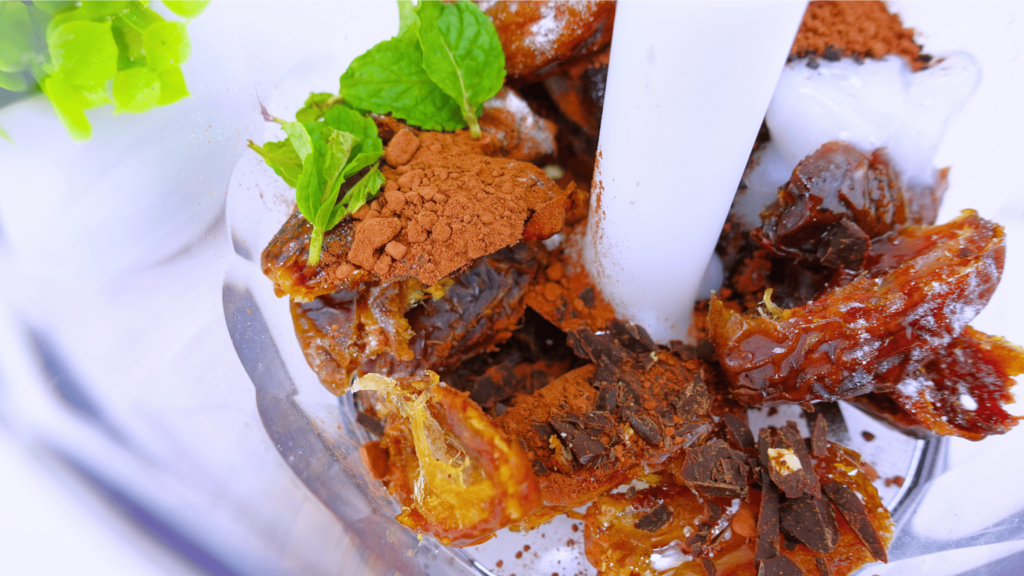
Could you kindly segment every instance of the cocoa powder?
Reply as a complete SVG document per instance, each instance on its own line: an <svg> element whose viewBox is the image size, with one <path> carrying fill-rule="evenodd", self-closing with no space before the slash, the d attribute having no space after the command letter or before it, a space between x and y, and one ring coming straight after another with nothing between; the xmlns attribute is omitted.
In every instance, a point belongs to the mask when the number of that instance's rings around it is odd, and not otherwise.
<svg viewBox="0 0 1024 576"><path fill-rule="evenodd" d="M931 58L921 54L921 47L914 42L914 29L904 27L899 17L890 13L882 1L811 1L808 6L790 53L794 56L801 57L812 55L827 59L837 59L843 56L881 58L890 54L901 56L907 60L915 71L924 67Z"/></svg>
<svg viewBox="0 0 1024 576"><path fill-rule="evenodd" d="M340 269L347 263L377 273L382 284L412 276L429 286L458 271L478 258L524 240L543 239L559 231L565 216L566 194L540 169L526 162L486 156L495 150L497 140L493 135L474 140L464 131L453 133L422 132L400 127L388 144L386 155L389 165L380 167L386 180L383 191L367 208L353 215L358 220L351 249L346 253L330 251L323 257L324 265Z"/></svg>

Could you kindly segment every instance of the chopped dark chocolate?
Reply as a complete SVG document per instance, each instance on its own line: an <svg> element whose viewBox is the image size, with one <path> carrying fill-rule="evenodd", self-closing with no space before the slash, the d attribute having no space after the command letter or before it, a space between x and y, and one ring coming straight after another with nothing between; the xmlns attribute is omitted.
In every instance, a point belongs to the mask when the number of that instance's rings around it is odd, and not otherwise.
<svg viewBox="0 0 1024 576"><path fill-rule="evenodd" d="M771 480L767 472L761 471L762 496L757 525L757 533L755 559L755 564L759 564L763 567L764 562L779 555L779 524L780 520L779 505L779 489Z"/></svg>
<svg viewBox="0 0 1024 576"><path fill-rule="evenodd" d="M660 504L640 518L634 525L635 528L646 532L653 533L665 526L671 521L673 515L672 510L664 504Z"/></svg>
<svg viewBox="0 0 1024 576"><path fill-rule="evenodd" d="M747 491L745 455L731 449L721 439L715 438L704 445L688 450L682 468L681 475L687 486L702 496L746 499Z"/></svg>
<svg viewBox="0 0 1024 576"><path fill-rule="evenodd" d="M803 572L795 562L786 556L776 556L776 557L763 561L760 566L756 576L803 576Z"/></svg>
<svg viewBox="0 0 1024 576"><path fill-rule="evenodd" d="M645 355L657 350L657 346L653 340L642 326L627 323L615 318L609 325L609 330L619 344L634 354L643 354Z"/></svg>
<svg viewBox="0 0 1024 576"><path fill-rule="evenodd" d="M595 387L599 387L603 385L613 385L619 380L618 371L615 365L608 358L604 358L598 363L594 376L594 382Z"/></svg>
<svg viewBox="0 0 1024 576"><path fill-rule="evenodd" d="M538 459L533 461L532 466L535 474L539 476L543 476L549 473L549 471L542 461Z"/></svg>
<svg viewBox="0 0 1024 576"><path fill-rule="evenodd" d="M824 457L828 454L827 425L824 415L819 414L815 421L812 433L811 441L812 451L815 457Z"/></svg>
<svg viewBox="0 0 1024 576"><path fill-rule="evenodd" d="M383 420L380 419L361 411L356 413L356 422L369 432L379 438L383 437L385 426Z"/></svg>
<svg viewBox="0 0 1024 576"><path fill-rule="evenodd" d="M610 412L615 411L617 404L618 388L618 384L608 384L601 387L598 394L596 408L598 410Z"/></svg>
<svg viewBox="0 0 1024 576"><path fill-rule="evenodd" d="M649 443L657 445L661 443L662 439L661 433L656 423L650 418L633 410L628 411L624 410L624 415L634 430L642 438Z"/></svg>
<svg viewBox="0 0 1024 576"><path fill-rule="evenodd" d="M836 481L831 481L822 486L823 490L836 506L854 532L860 539L874 559L878 561L887 562L887 553L881 537L870 521L867 510L855 492L846 485Z"/></svg>
<svg viewBox="0 0 1024 576"><path fill-rule="evenodd" d="M594 363L600 365L602 359L606 358L614 365L619 365L628 359L631 355L628 350L618 345L609 337L602 337L588 330L582 329L568 332L567 342L574 352L582 358L588 358Z"/></svg>
<svg viewBox="0 0 1024 576"><path fill-rule="evenodd" d="M726 414L723 418L726 425L726 430L729 440L740 449L745 450L753 449L755 445L754 439L751 430L745 421L731 414Z"/></svg>
<svg viewBox="0 0 1024 576"><path fill-rule="evenodd" d="M780 506L780 526L784 532L818 554L828 554L835 549L839 541L839 530L833 513L831 504L823 498L816 498L810 494L805 495L795 499L789 499Z"/></svg>
<svg viewBox="0 0 1024 576"><path fill-rule="evenodd" d="M702 558L703 567L707 576L716 576L717 571L714 562L709 558Z"/></svg>
<svg viewBox="0 0 1024 576"><path fill-rule="evenodd" d="M761 429L759 436L759 449L762 468L767 470L771 478L788 498L797 498L808 492L820 498L820 487L805 442L801 437L794 422L790 421L780 430L773 428Z"/></svg>
<svg viewBox="0 0 1024 576"><path fill-rule="evenodd" d="M582 428L583 420L576 417L567 417L562 420L552 420L551 424L567 444L579 462L586 466L596 466L604 462L604 457L608 452L608 446Z"/></svg>
<svg viewBox="0 0 1024 576"><path fill-rule="evenodd" d="M815 557L815 564L820 576L832 576L832 572L827 560L827 559L819 557Z"/></svg>

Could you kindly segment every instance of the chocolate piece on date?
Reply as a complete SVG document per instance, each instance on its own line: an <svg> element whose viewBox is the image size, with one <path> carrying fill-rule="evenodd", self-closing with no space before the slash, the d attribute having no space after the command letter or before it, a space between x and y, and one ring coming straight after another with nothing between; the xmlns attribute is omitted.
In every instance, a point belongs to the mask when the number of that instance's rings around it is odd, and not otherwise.
<svg viewBox="0 0 1024 576"><path fill-rule="evenodd" d="M797 540L818 554L827 554L834 551L839 541L839 530L833 513L831 504L823 498L817 498L808 493L798 498L788 500L780 506L780 524L784 533Z"/></svg>
<svg viewBox="0 0 1024 576"><path fill-rule="evenodd" d="M672 510L662 503L653 508L652 510L640 518L634 525L635 528L651 533L653 533L665 526L671 521L673 515Z"/></svg>
<svg viewBox="0 0 1024 576"><path fill-rule="evenodd" d="M730 449L722 439L715 438L703 445L688 450L682 468L681 475L686 485L702 496L747 499L747 468L744 454Z"/></svg>
<svg viewBox="0 0 1024 576"><path fill-rule="evenodd" d="M755 557L755 566L779 555L780 535L779 489L771 480L767 472L761 471L761 501L757 523L757 533Z"/></svg>
<svg viewBox="0 0 1024 576"><path fill-rule="evenodd" d="M781 429L767 428L760 431L758 447L761 465L769 474L771 479L788 498L798 498L806 493L821 497L820 488L806 444L800 435L795 423L790 421Z"/></svg>
<svg viewBox="0 0 1024 576"><path fill-rule="evenodd" d="M871 522L867 509L853 490L844 484L836 481L831 481L822 486L823 490L843 516L846 521L876 561L887 562L887 552L881 536Z"/></svg>

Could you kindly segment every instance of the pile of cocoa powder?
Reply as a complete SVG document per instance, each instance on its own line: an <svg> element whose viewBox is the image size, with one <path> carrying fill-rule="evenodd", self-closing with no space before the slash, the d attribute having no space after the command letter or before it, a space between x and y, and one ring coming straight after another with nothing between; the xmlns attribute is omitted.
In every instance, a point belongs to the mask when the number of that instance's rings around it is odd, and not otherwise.
<svg viewBox="0 0 1024 576"><path fill-rule="evenodd" d="M924 67L932 58L921 53L921 47L914 42L914 30L903 26L899 16L890 13L882 1L835 2L829 1L813 1L809 4L791 50L791 55L801 57L812 55L826 59L835 60L843 56L880 58L892 54L905 58L915 71Z"/></svg>
<svg viewBox="0 0 1024 576"><path fill-rule="evenodd" d="M565 193L540 169L529 163L484 155L495 145L487 139L471 140L465 132L451 134L400 129L389 142L382 171L386 179L383 194L352 216L358 220L351 249L347 254L332 254L325 257L324 265L335 267L335 274L339 279L347 277L360 268L376 272L382 284L411 275L429 286L456 272L478 258L524 240L544 238L560 231L565 213Z"/></svg>

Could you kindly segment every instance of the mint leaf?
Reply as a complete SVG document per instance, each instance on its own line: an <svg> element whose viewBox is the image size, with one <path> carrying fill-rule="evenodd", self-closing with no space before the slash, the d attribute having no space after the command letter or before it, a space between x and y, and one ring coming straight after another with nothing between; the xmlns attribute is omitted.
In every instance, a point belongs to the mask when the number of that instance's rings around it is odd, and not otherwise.
<svg viewBox="0 0 1024 576"><path fill-rule="evenodd" d="M160 22L152 25L142 32L144 50L148 63L148 67L158 71L166 68L179 66L187 60L190 54L191 46L185 24L176 22Z"/></svg>
<svg viewBox="0 0 1024 576"><path fill-rule="evenodd" d="M21 92L25 91L30 87L23 72L8 72L0 71L0 88L14 92Z"/></svg>
<svg viewBox="0 0 1024 576"><path fill-rule="evenodd" d="M314 223L314 227L325 231L328 229L327 225L331 218L333 210L336 204L341 184L344 180L342 172L354 147L358 144L359 140L353 135L326 127L322 133L322 139L327 144L321 174L324 188L318 202L317 214Z"/></svg>
<svg viewBox="0 0 1024 576"><path fill-rule="evenodd" d="M87 0L83 1L80 9L87 18L92 19L103 18L120 14L128 9L132 5L130 1Z"/></svg>
<svg viewBox="0 0 1024 576"><path fill-rule="evenodd" d="M398 0L399 18L399 36L402 36L408 30L412 29L411 34L417 34L419 27L419 20L413 4L410 0Z"/></svg>
<svg viewBox="0 0 1024 576"><path fill-rule="evenodd" d="M312 153L314 148L312 138L302 123L298 122L293 122L282 125L282 129L288 134L288 139L300 159L304 165L308 156Z"/></svg>
<svg viewBox="0 0 1024 576"><path fill-rule="evenodd" d="M77 85L86 85L108 80L117 74L117 61L118 53L109 22L102 23L83 21L75 21L60 26L48 39L52 60L67 82Z"/></svg>
<svg viewBox="0 0 1024 576"><path fill-rule="evenodd" d="M55 15L59 12L74 6L76 2L72 0L48 0L44 1L36 1L32 4L37 8L51 15Z"/></svg>
<svg viewBox="0 0 1024 576"><path fill-rule="evenodd" d="M303 107L295 114L296 121L305 122L313 122L318 120L323 117L326 111L336 104L341 101L341 98L329 93L311 93L305 102Z"/></svg>
<svg viewBox="0 0 1024 576"><path fill-rule="evenodd" d="M172 1L164 0L164 5L175 14L186 19L192 19L200 15L206 9L209 4L209 0L195 1Z"/></svg>
<svg viewBox="0 0 1024 576"><path fill-rule="evenodd" d="M118 70L145 65L147 61L143 48L143 34L126 21L123 17L117 17L112 20L112 31L118 50Z"/></svg>
<svg viewBox="0 0 1024 576"><path fill-rule="evenodd" d="M157 104L161 106L172 103L189 95L182 71L179 67L171 67L160 71L158 74L160 82L160 96Z"/></svg>
<svg viewBox="0 0 1024 576"><path fill-rule="evenodd" d="M340 79L340 93L351 107L381 114L390 114L411 124L429 130L455 130L465 125L459 105L436 84L430 79L423 67L423 54L416 36L407 30L406 34L381 42L354 60Z"/></svg>
<svg viewBox="0 0 1024 576"><path fill-rule="evenodd" d="M126 22L138 31L142 32L154 25L165 21L159 14L141 5L134 5L132 9L120 15Z"/></svg>
<svg viewBox="0 0 1024 576"><path fill-rule="evenodd" d="M505 75L505 60L502 46L492 22L475 4L464 0L451 4L446 4L439 1L423 0L417 10L420 23L419 37L423 52L423 65L428 76L447 94L457 102L473 136L477 138L481 134L475 113L483 102L495 95L501 89Z"/></svg>
<svg viewBox="0 0 1024 576"><path fill-rule="evenodd" d="M111 97L107 88L106 82L83 86L75 86L76 95L82 108L86 110L112 102Z"/></svg>
<svg viewBox="0 0 1024 576"><path fill-rule="evenodd" d="M250 142L249 147L258 153L271 168L291 187L295 188L303 169L302 162L289 140L279 142L269 142L261 146Z"/></svg>
<svg viewBox="0 0 1024 576"><path fill-rule="evenodd" d="M115 106L114 113L138 113L147 111L157 106L160 98L160 80L157 73L147 68L133 68L117 73L113 83L113 95Z"/></svg>
<svg viewBox="0 0 1024 576"><path fill-rule="evenodd" d="M350 108L343 106L337 106L327 111L325 118L326 125L336 130L349 133L358 138L359 143L352 152L351 159L345 167L343 177L347 179L366 167L374 163L384 154L383 145L378 133L376 123L371 119Z"/></svg>
<svg viewBox="0 0 1024 576"><path fill-rule="evenodd" d="M334 207L327 229L337 226L346 215L356 212L376 194L386 180L376 166L371 171L352 187L338 205Z"/></svg>
<svg viewBox="0 0 1024 576"><path fill-rule="evenodd" d="M27 7L22 2L0 2L0 72L14 73L26 69L35 57L34 43L32 36L32 28Z"/></svg>
<svg viewBox="0 0 1024 576"><path fill-rule="evenodd" d="M61 75L56 75L46 78L41 85L43 91L48 97L57 114L74 140L88 140L91 136L91 125L86 117L75 88Z"/></svg>

